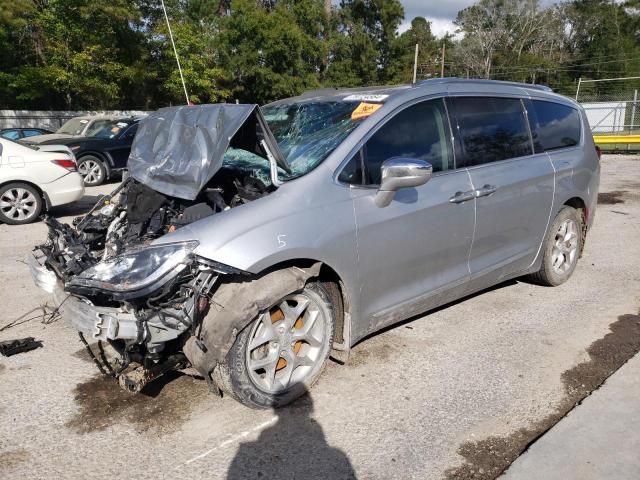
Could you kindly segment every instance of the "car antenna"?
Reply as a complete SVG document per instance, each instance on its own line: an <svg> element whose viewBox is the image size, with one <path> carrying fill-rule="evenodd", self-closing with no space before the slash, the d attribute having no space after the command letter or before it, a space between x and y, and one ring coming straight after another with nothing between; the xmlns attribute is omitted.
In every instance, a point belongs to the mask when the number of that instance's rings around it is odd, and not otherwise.
<svg viewBox="0 0 640 480"><path fill-rule="evenodd" d="M190 105L189 97L186 86L177 51L169 20L165 6L164 1L165 0L161 0L161 3L166 21L170 38L172 45L178 68L186 100L186 104Z"/></svg>

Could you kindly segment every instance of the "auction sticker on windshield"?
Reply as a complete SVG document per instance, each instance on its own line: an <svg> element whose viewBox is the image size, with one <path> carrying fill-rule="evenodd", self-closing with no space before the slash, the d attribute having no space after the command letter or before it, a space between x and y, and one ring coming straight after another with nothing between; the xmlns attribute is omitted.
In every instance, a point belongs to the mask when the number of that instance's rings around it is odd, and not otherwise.
<svg viewBox="0 0 640 480"><path fill-rule="evenodd" d="M377 103L371 103L361 102L358 106L351 114L351 120L357 120L368 117L382 107L382 104Z"/></svg>

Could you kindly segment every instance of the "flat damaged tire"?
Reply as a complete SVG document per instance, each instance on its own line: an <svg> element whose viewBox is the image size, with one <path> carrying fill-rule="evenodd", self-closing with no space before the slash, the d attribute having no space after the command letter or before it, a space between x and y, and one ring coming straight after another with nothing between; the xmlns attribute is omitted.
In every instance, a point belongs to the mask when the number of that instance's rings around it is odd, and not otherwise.
<svg viewBox="0 0 640 480"><path fill-rule="evenodd" d="M582 217L579 211L569 206L565 206L557 215L548 233L543 246L543 255L542 264L539 271L528 276L535 283L545 286L557 286L567 281L573 273L577 264L582 248Z"/></svg>
<svg viewBox="0 0 640 480"><path fill-rule="evenodd" d="M221 390L245 405L255 409L276 408L286 405L306 393L321 375L333 343L335 324L335 310L326 287L317 282L308 282L301 291L290 294L274 303L269 309L263 312L239 333L224 362L213 371L213 379Z"/></svg>

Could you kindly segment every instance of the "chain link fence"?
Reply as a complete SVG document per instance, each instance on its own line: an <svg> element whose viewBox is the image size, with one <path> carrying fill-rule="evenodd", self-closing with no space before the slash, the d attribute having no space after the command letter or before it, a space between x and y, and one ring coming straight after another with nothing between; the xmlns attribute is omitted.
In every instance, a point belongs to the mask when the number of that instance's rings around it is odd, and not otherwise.
<svg viewBox="0 0 640 480"><path fill-rule="evenodd" d="M593 135L613 135L617 136L640 135L640 109L638 104L640 87L640 77L626 77L621 78L590 80L580 79L576 89L575 99L582 105L586 112ZM602 146L606 149L621 149L625 150L640 149L640 145L622 143Z"/></svg>

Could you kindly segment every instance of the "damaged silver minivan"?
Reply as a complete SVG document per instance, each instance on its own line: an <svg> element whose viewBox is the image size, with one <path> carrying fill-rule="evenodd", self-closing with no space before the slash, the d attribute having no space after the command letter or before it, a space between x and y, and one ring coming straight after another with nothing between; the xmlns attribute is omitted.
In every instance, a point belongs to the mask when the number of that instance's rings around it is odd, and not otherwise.
<svg viewBox="0 0 640 480"><path fill-rule="evenodd" d="M88 213L68 225L47 217L48 239L35 249L30 268L36 284L53 293L62 315L86 336L109 343L118 353L117 375L123 388L135 392L167 370L195 367L212 389L227 393L248 406L262 408L284 405L302 394L318 378L329 355L344 362L352 345L375 331L503 281L526 275L544 285L560 285L572 275L594 217L599 181L599 160L584 112L575 102L541 87L503 82L440 79L409 86L370 89L317 91L264 106L226 104L165 108L143 120L129 159L130 177Z"/></svg>

